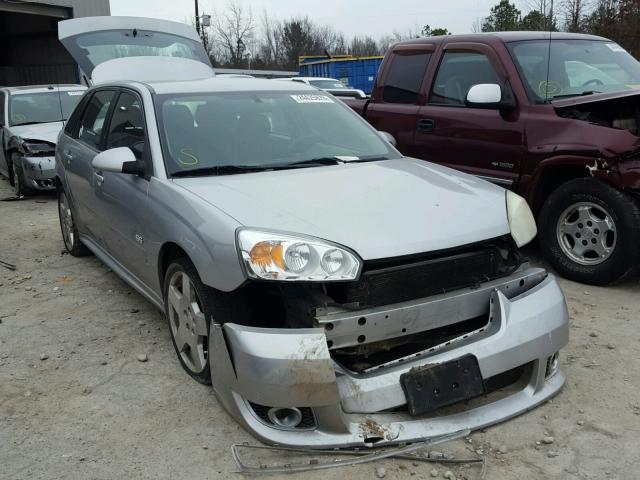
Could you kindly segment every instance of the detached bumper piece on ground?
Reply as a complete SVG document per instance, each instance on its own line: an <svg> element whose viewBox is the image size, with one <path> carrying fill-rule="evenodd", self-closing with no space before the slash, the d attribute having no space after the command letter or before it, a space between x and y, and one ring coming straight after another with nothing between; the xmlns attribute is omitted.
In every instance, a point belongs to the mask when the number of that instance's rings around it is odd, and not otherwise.
<svg viewBox="0 0 640 480"><path fill-rule="evenodd" d="M307 329L272 329L249 327L230 323L212 326L209 349L214 389L229 412L255 436L270 444L319 448L376 446L434 438L467 429L479 429L524 413L557 393L566 379L558 369L558 351L568 343L568 316L564 298L554 277L537 268L521 268L507 277L485 283L478 287L355 312L329 313L317 318L318 327ZM376 355L347 357L350 345L390 338L395 335L410 337L428 347L414 352L408 343L397 347L390 346L381 361ZM443 339L442 343L429 344L430 337ZM411 384L411 395L406 395L407 383Z"/></svg>

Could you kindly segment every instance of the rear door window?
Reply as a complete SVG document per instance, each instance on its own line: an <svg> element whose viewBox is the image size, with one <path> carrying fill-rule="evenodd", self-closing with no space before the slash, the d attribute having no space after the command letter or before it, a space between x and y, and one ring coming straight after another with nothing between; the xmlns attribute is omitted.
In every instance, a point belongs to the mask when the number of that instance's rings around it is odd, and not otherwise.
<svg viewBox="0 0 640 480"><path fill-rule="evenodd" d="M420 89L424 79L427 66L431 56L431 52L417 51L398 51L393 54L393 60L392 60L383 85L383 101L387 103L415 104L418 100Z"/></svg>
<svg viewBox="0 0 640 480"><path fill-rule="evenodd" d="M464 106L469 89L476 84L500 84L499 78L490 62L489 58L484 54L479 52L445 52L432 87L428 103L458 106Z"/></svg>
<svg viewBox="0 0 640 480"><path fill-rule="evenodd" d="M101 150L103 129L109 110L116 94L114 90L102 90L95 93L89 102L84 112L78 133L78 137L79 141L97 150Z"/></svg>

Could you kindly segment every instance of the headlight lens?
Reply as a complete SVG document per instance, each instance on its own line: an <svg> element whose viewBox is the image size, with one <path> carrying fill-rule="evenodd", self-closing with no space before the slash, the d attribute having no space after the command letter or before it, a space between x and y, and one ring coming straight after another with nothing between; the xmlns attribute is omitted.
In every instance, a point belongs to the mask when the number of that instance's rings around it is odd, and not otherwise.
<svg viewBox="0 0 640 480"><path fill-rule="evenodd" d="M518 247L522 247L531 241L537 235L537 229L534 217L525 199L507 189L506 194L506 203L508 220L512 237Z"/></svg>
<svg viewBox="0 0 640 480"><path fill-rule="evenodd" d="M31 154L38 154L53 153L56 147L48 143L43 142L39 142L25 141L22 145L22 149L24 153Z"/></svg>
<svg viewBox="0 0 640 480"><path fill-rule="evenodd" d="M327 241L315 238L249 229L240 229L237 235L239 251L246 270L249 277L269 280L292 281L329 281L354 280L358 278L362 264L361 260L352 252L345 248Z"/></svg>

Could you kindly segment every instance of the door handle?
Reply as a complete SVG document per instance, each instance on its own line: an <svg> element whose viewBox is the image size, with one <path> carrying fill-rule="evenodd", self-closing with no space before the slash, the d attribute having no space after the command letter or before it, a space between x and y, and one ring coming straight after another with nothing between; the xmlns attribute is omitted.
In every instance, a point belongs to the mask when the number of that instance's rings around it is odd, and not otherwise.
<svg viewBox="0 0 640 480"><path fill-rule="evenodd" d="M70 163L73 158L71 151L67 150L66 150L62 152L63 157L66 158L68 164Z"/></svg>
<svg viewBox="0 0 640 480"><path fill-rule="evenodd" d="M421 132L430 132L434 130L435 128L435 121L431 119L420 119L418 122L418 130Z"/></svg>
<svg viewBox="0 0 640 480"><path fill-rule="evenodd" d="M102 172L96 171L94 173L94 177L96 184L96 186L101 187L104 182L104 177L102 174Z"/></svg>

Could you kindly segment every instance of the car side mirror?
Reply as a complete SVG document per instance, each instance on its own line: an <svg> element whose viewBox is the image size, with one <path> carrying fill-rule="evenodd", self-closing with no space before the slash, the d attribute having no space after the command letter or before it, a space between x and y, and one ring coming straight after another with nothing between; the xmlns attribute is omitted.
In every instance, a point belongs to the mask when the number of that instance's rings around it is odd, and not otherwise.
<svg viewBox="0 0 640 480"><path fill-rule="evenodd" d="M102 172L121 173L138 175L143 173L143 166L136 158L132 150L127 147L120 147L107 150L100 153L94 157L92 164L93 168Z"/></svg>
<svg viewBox="0 0 640 480"><path fill-rule="evenodd" d="M505 109L509 109L515 106L509 96L503 99L503 95L502 88L497 84L475 84L469 90L466 99L466 104L471 107L482 108Z"/></svg>
<svg viewBox="0 0 640 480"><path fill-rule="evenodd" d="M384 131L379 131L379 133L384 140L385 140L393 146L395 147L397 146L397 142L393 135L388 132Z"/></svg>

